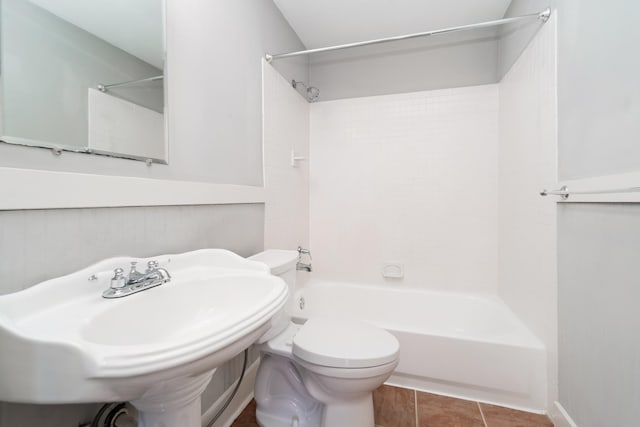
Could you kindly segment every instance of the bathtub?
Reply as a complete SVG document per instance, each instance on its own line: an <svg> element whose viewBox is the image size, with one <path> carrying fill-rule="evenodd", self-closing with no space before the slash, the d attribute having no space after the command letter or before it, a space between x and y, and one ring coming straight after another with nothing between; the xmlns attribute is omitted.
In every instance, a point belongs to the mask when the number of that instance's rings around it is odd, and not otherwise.
<svg viewBox="0 0 640 427"><path fill-rule="evenodd" d="M544 412L546 407L546 351L544 346L500 299L491 296L346 283L312 279L298 290L290 308L294 317L303 320L313 316L354 317L382 327L396 336L400 343L400 362L388 384L535 412Z"/></svg>

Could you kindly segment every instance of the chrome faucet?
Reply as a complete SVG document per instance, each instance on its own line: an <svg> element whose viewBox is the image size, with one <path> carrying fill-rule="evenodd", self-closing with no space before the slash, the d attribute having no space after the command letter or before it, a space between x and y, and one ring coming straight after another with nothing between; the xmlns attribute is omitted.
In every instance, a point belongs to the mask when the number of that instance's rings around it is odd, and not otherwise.
<svg viewBox="0 0 640 427"><path fill-rule="evenodd" d="M124 271L121 267L114 270L114 275L111 279L109 288L102 293L103 298L118 298L126 296L149 289L153 287L161 285L171 280L171 276L165 268L158 267L158 262L154 260L147 262L147 268L145 273L140 273L136 268L137 262L131 262L130 272L128 277L123 276Z"/></svg>
<svg viewBox="0 0 640 427"><path fill-rule="evenodd" d="M302 248L300 245L297 249L298 253L298 260L296 264L296 270L298 270L310 272L312 271L312 258L310 250ZM308 255L309 259L309 263L303 263L302 260L302 256L304 255Z"/></svg>
<svg viewBox="0 0 640 427"><path fill-rule="evenodd" d="M132 261L130 264L130 269L127 281L128 282L137 280L143 276L143 274L138 271L137 271L136 267L137 263Z"/></svg>

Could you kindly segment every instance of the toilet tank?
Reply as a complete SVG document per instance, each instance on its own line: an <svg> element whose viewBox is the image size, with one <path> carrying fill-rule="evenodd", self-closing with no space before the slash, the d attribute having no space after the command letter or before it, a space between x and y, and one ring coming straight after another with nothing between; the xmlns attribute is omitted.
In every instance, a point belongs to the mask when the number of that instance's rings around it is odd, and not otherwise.
<svg viewBox="0 0 640 427"><path fill-rule="evenodd" d="M260 338L257 342L259 344L267 341L281 332L288 326L291 319L291 306L296 289L296 264L298 260L298 252L291 250L278 250L272 249L263 251L248 258L250 260L260 262L268 266L272 275L277 276L284 280L288 288L288 295L287 302L282 310L272 318L272 326L268 332Z"/></svg>
<svg viewBox="0 0 640 427"><path fill-rule="evenodd" d="M249 257L249 260L261 262L267 265L271 269L271 274L282 278L287 284L292 291L295 286L296 272L296 265L298 258L298 252L291 250L283 250L269 249Z"/></svg>

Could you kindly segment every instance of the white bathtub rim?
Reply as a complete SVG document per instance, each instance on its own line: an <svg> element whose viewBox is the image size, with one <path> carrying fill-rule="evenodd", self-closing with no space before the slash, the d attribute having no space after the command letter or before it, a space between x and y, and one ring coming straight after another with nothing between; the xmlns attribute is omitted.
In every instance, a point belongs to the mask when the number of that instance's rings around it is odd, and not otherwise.
<svg viewBox="0 0 640 427"><path fill-rule="evenodd" d="M305 290L312 290L324 287L332 288L347 287L363 290L372 289L410 294L430 294L448 297L461 298L468 301L487 302L499 305L501 309L507 311L519 330L524 333L526 337L519 336L511 340L501 340L494 337L485 337L481 339L471 334L455 333L448 331L444 333L432 330L417 329L414 325L410 325L372 319L361 319L388 330L399 331L420 334L426 334L437 337L445 338L462 339L473 342L503 345L510 347L523 347L546 351L546 346L543 341L530 330L527 326L515 313L508 304L497 295L486 293L474 293L428 289L411 287L390 287L385 285L329 280L318 278L311 278L304 286L296 292L295 301L306 294ZM305 319L309 317L297 309L293 317ZM346 318L358 316L343 315Z"/></svg>
<svg viewBox="0 0 640 427"><path fill-rule="evenodd" d="M479 300L495 302L504 304L504 300L500 298L497 294L491 292L451 290L440 288L426 288L410 285L391 283L371 283L356 281L349 281L326 278L318 277L310 277L304 284L303 288L310 288L327 286L332 287L348 286L358 288L374 288L383 290L396 291L402 293L431 293L444 296L451 296L471 300Z"/></svg>
<svg viewBox="0 0 640 427"><path fill-rule="evenodd" d="M508 342L486 338L482 339L478 339L468 335L446 333L441 333L430 331L426 332L420 330L408 328L403 325L396 325L385 322L374 321L369 319L362 319L355 316L344 315L339 317L346 319L353 319L366 322L390 332L401 332L410 333L418 335L428 335L434 337L446 339L457 339L480 344L491 344L498 345L509 348L514 348L519 349L523 348L541 351L546 351L544 344L538 340L526 342ZM291 319L296 323L303 324L311 317L302 316L298 313Z"/></svg>

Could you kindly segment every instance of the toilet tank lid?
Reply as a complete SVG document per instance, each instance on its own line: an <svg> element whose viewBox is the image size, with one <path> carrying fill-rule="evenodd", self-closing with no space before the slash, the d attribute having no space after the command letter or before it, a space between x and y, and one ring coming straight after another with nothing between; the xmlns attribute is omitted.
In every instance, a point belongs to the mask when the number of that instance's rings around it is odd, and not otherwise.
<svg viewBox="0 0 640 427"><path fill-rule="evenodd" d="M271 274L278 275L295 268L298 257L298 251L286 250L270 249L251 256L247 259L254 261L265 263L270 268Z"/></svg>

